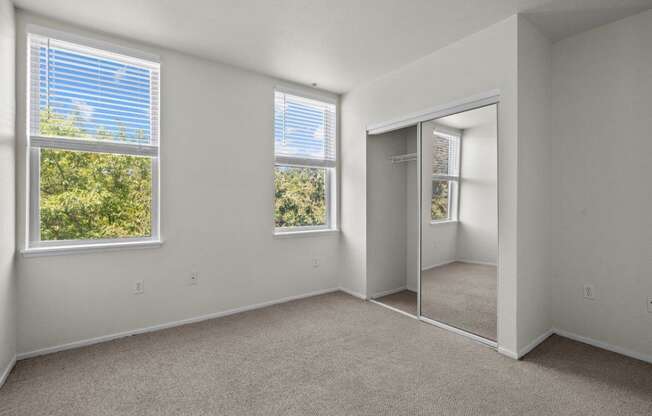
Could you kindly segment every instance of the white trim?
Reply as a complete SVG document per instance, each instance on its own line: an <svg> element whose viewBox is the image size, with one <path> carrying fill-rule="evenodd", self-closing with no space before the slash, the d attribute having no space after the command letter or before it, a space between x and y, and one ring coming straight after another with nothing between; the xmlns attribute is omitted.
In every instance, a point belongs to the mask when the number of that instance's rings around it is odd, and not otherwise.
<svg viewBox="0 0 652 416"><path fill-rule="evenodd" d="M435 226L433 225L450 224L455 224L459 223L459 220L455 219L448 219L444 220L431 220L429 224Z"/></svg>
<svg viewBox="0 0 652 416"><path fill-rule="evenodd" d="M297 300L339 291L339 288L331 288L306 293L251 305L241 307L219 312L151 326L77 341L50 347L43 348L17 354L17 360L22 360L48 354L92 345L134 335L148 333L179 326L227 316Z"/></svg>
<svg viewBox="0 0 652 416"><path fill-rule="evenodd" d="M422 268L421 272L426 271L434 268L448 265L453 263L457 261L456 259L452 259L454 260L450 260L439 263L423 268Z"/></svg>
<svg viewBox="0 0 652 416"><path fill-rule="evenodd" d="M429 121L435 119L489 105L498 103L500 95L500 90L492 90L487 92L478 94L467 98L453 101L448 103L407 115L397 119L378 123L374 123L367 126L367 135L375 135L415 125L421 122Z"/></svg>
<svg viewBox="0 0 652 416"><path fill-rule="evenodd" d="M159 153L159 149L158 145L143 144L86 138L82 139L69 137L54 137L38 135L30 135L30 148L47 148L63 150L87 152L142 156L158 158Z"/></svg>
<svg viewBox="0 0 652 416"><path fill-rule="evenodd" d="M606 342L597 340L567 331L556 328L551 328L542 334L529 344L523 348L519 350L518 354L502 347L498 348L499 352L511 358L518 359L522 358L537 347L550 336L557 335L575 341L589 345L635 359L643 361L648 363L652 363L652 355L645 354L617 346L612 345Z"/></svg>
<svg viewBox="0 0 652 416"><path fill-rule="evenodd" d="M32 247L21 250L21 254L25 257L52 256L57 255L76 254L94 252L128 249L140 249L161 247L164 241L158 240L143 240L141 241L107 242L99 243L90 243L56 246L46 246Z"/></svg>
<svg viewBox="0 0 652 416"><path fill-rule="evenodd" d="M423 139L422 137L423 133L422 124L418 123L416 128L417 160L417 170L416 175L417 181L415 190L417 195L417 218L415 219L417 232L417 262L415 270L417 279L417 305L416 314L417 318L421 316L422 312L421 291L422 283L421 279L423 274L422 265L423 258L422 251L423 228L422 224L423 218L423 180L422 176L423 172ZM432 184L430 184L430 195L432 195Z"/></svg>
<svg viewBox="0 0 652 416"><path fill-rule="evenodd" d="M14 356L10 361L0 377L0 388L2 388L9 376L11 372L15 366L17 361L17 358L14 354Z"/></svg>
<svg viewBox="0 0 652 416"><path fill-rule="evenodd" d="M285 166L307 168L336 168L337 163L336 160L320 159L315 159L295 157L289 156L275 156L275 166Z"/></svg>
<svg viewBox="0 0 652 416"><path fill-rule="evenodd" d="M419 316L419 320L440 328L447 330L475 341L492 348L497 350L497 342L493 341L472 333L460 329L435 320L430 319L424 316Z"/></svg>
<svg viewBox="0 0 652 416"><path fill-rule="evenodd" d="M470 264L481 265L492 266L497 267L497 263L488 262L471 260L463 259L457 259L456 262L466 263Z"/></svg>
<svg viewBox="0 0 652 416"><path fill-rule="evenodd" d="M341 286L337 289L349 295L365 301L368 300L366 296L362 294L346 288Z"/></svg>
<svg viewBox="0 0 652 416"><path fill-rule="evenodd" d="M131 63L137 63L140 65L147 65L152 68L152 63L159 64L161 59L159 55L128 47L123 46L93 38L70 33L33 24L26 24L26 33L58 40L97 50L98 53L122 55L119 57L112 56L109 58L125 60L125 58L129 59Z"/></svg>
<svg viewBox="0 0 652 416"><path fill-rule="evenodd" d="M508 357L515 360L518 360L519 358L518 354L504 347L500 346L499 346L497 350L499 353Z"/></svg>
<svg viewBox="0 0 652 416"><path fill-rule="evenodd" d="M318 229L306 229L293 231L275 231L272 237L281 239L285 238L302 237L313 237L320 236L335 235L339 234L340 230L339 229L325 228L320 228ZM294 228L289 228L291 230Z"/></svg>
<svg viewBox="0 0 652 416"><path fill-rule="evenodd" d="M432 176L432 180L435 181L449 181L459 182L460 177L459 176L445 175L433 174ZM450 221L450 219L448 220L440 220L443 221Z"/></svg>
<svg viewBox="0 0 652 416"><path fill-rule="evenodd" d="M519 350L517 360L522 358L537 347L548 338L554 334L556 330L552 329L549 329L539 336L529 344Z"/></svg>
<svg viewBox="0 0 652 416"><path fill-rule="evenodd" d="M402 291L407 290L407 286L402 286L397 288L389 290L378 292L371 296L371 300L373 300L381 297L390 295L401 292Z"/></svg>
<svg viewBox="0 0 652 416"><path fill-rule="evenodd" d="M606 350L646 362L652 363L652 355L645 354L621 347L612 345L606 342L597 340L570 332L565 330L558 329L554 329L554 333L560 336Z"/></svg>
<svg viewBox="0 0 652 416"><path fill-rule="evenodd" d="M369 299L369 302L383 307L395 312L397 312L413 319L418 320L417 316L404 311L397 308L383 303L373 299Z"/></svg>

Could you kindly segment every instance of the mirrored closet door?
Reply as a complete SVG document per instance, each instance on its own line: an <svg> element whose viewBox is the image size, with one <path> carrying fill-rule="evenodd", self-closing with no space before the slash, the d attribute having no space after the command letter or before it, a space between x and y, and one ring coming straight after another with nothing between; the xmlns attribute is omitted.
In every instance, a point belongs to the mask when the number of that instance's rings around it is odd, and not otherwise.
<svg viewBox="0 0 652 416"><path fill-rule="evenodd" d="M421 319L492 342L497 340L498 190L497 185L497 105L495 104L420 123L421 182L421 213L420 286L419 295Z"/></svg>

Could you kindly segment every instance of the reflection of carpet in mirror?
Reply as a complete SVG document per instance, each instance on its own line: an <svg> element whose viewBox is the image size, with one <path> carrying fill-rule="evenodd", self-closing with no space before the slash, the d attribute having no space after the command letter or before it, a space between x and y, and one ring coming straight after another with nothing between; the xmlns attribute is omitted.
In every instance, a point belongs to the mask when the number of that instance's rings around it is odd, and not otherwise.
<svg viewBox="0 0 652 416"><path fill-rule="evenodd" d="M404 290L399 292L381 297L376 299L375 300L389 306L393 307L402 311L416 316L417 310L417 293L409 290Z"/></svg>
<svg viewBox="0 0 652 416"><path fill-rule="evenodd" d="M448 264L422 271L422 287L421 312L423 316L450 325L495 341L497 337L497 270L495 266L458 262Z"/></svg>

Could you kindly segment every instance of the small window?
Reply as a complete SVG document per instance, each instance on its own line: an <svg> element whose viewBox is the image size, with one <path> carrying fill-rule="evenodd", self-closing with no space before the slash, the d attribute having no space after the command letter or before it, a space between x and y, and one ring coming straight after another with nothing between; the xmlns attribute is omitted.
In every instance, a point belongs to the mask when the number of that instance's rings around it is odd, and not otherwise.
<svg viewBox="0 0 652 416"><path fill-rule="evenodd" d="M433 142L433 163L432 186L431 215L431 221L436 222L456 220L457 214L457 195L459 187L459 151L460 137L440 132L435 128Z"/></svg>
<svg viewBox="0 0 652 416"><path fill-rule="evenodd" d="M159 64L30 33L29 38L29 138L30 184L28 248L121 242L158 241L159 109Z"/></svg>
<svg viewBox="0 0 652 416"><path fill-rule="evenodd" d="M275 152L274 181L275 190L274 221L275 233L329 229L335 228L336 148L336 105L332 102L327 102L286 93L276 90L275 95L274 145Z"/></svg>

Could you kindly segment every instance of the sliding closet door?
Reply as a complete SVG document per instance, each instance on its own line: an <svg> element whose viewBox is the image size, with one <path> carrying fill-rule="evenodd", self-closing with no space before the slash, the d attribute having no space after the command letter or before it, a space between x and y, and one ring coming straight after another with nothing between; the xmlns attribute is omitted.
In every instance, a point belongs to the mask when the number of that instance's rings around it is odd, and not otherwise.
<svg viewBox="0 0 652 416"><path fill-rule="evenodd" d="M420 299L420 317L436 324L492 341L497 340L497 255L498 251L497 172L497 105L491 105L422 123L420 128L421 182L421 202Z"/></svg>

